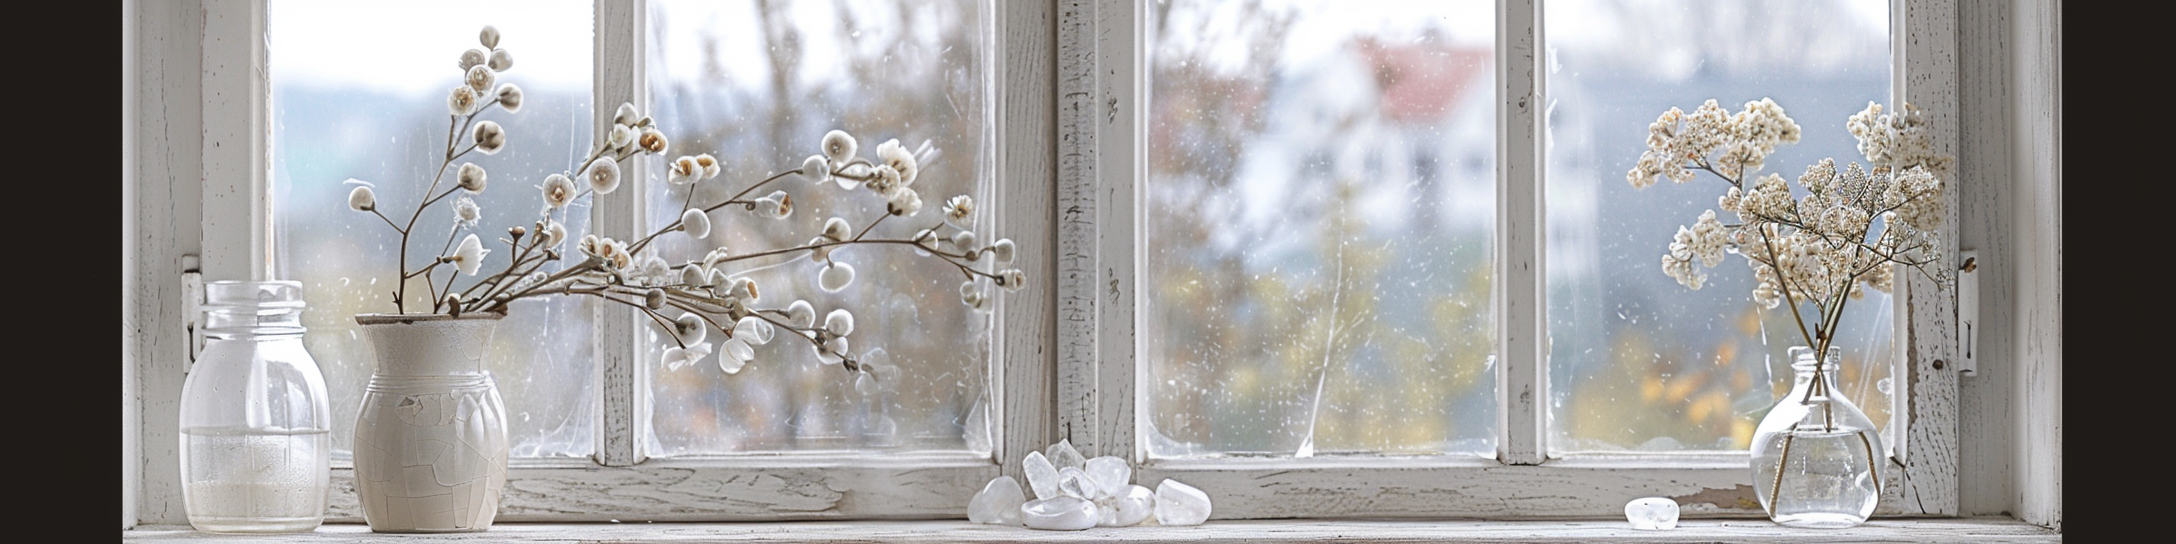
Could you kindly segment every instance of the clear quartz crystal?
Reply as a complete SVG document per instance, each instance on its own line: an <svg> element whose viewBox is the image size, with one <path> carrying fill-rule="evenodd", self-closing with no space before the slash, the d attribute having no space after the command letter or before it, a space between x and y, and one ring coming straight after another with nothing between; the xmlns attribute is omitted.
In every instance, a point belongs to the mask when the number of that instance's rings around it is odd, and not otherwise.
<svg viewBox="0 0 2176 544"><path fill-rule="evenodd" d="M1025 496L1018 482L1011 477L1001 475L986 484L982 490L972 497L968 506L968 518L973 523L1008 525L1020 525L1022 521L1021 506L1025 501Z"/></svg>
<svg viewBox="0 0 2176 544"><path fill-rule="evenodd" d="M1085 471L1096 486L1094 499L1100 500L1123 496L1131 482L1131 469L1126 460L1111 456L1102 456L1087 460Z"/></svg>
<svg viewBox="0 0 2176 544"><path fill-rule="evenodd" d="M1789 526L1819 528L1848 528L1864 522L1878 503L1880 479L1879 468L1886 453L1876 426L1837 388L1836 379L1840 349L1831 347L1817 368L1810 348L1792 347L1796 376L1792 390L1764 417L1753 437L1751 461L1756 495L1774 522Z"/></svg>
<svg viewBox="0 0 2176 544"><path fill-rule="evenodd" d="M1027 501L1020 508L1025 525L1029 528L1047 530L1081 530L1096 526L1098 515L1096 506L1088 500L1066 496L1061 496L1056 498Z"/></svg>
<svg viewBox="0 0 2176 544"><path fill-rule="evenodd" d="M1634 529L1645 530L1668 530L1676 527L1680 511L1679 505L1674 500L1658 497L1647 497L1630 501L1625 507L1625 515Z"/></svg>
<svg viewBox="0 0 2176 544"><path fill-rule="evenodd" d="M1195 487L1167 478L1160 483L1156 489L1153 509L1154 515L1160 524L1170 526L1199 525L1207 519L1211 512L1211 502L1206 493Z"/></svg>
<svg viewBox="0 0 2176 544"><path fill-rule="evenodd" d="M1048 499L1060 496L1058 471L1048 459L1040 452L1031 452L1023 459L1023 471L1034 494L1036 499Z"/></svg>
<svg viewBox="0 0 2176 544"><path fill-rule="evenodd" d="M1130 526L1139 524L1151 516L1156 501L1154 492L1145 487L1137 485L1128 485L1126 490L1099 506L1099 525L1108 526Z"/></svg>
<svg viewBox="0 0 2176 544"><path fill-rule="evenodd" d="M1082 469L1068 466L1059 469L1059 490L1063 495L1090 500L1095 500L1097 496L1097 486Z"/></svg>
<svg viewBox="0 0 2176 544"><path fill-rule="evenodd" d="M1085 468L1085 459L1070 443L1069 438L1046 447L1045 454L1050 462L1056 467L1061 469L1066 467Z"/></svg>

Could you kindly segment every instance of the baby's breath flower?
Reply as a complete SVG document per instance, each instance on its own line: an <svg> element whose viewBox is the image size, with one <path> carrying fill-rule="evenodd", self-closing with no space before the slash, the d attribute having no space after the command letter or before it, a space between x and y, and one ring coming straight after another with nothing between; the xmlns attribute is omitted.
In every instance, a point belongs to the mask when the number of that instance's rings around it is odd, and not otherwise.
<svg viewBox="0 0 2176 544"><path fill-rule="evenodd" d="M996 263L1001 264L1008 264L1013 261L1015 254L1015 243L1009 239L1001 239L991 246L992 255Z"/></svg>
<svg viewBox="0 0 2176 544"><path fill-rule="evenodd" d="M815 313L812 305L805 300L796 300L787 307L786 311L788 324L798 328L808 328L814 324Z"/></svg>
<svg viewBox="0 0 2176 544"><path fill-rule="evenodd" d="M781 191L758 199L756 205L756 211L759 216L772 219L784 219L790 216L794 208L791 197Z"/></svg>
<svg viewBox="0 0 2176 544"><path fill-rule="evenodd" d="M472 67L485 64L487 61L487 54L484 50L472 48L463 52L460 56L457 65L464 73Z"/></svg>
<svg viewBox="0 0 2176 544"><path fill-rule="evenodd" d="M833 336L822 342L822 348L819 352L819 362L828 365L841 363L845 355L849 353L849 343L846 337Z"/></svg>
<svg viewBox="0 0 2176 544"><path fill-rule="evenodd" d="M851 227L845 219L838 217L833 217L826 220L822 229L822 237L835 241L846 241L851 234Z"/></svg>
<svg viewBox="0 0 2176 544"><path fill-rule="evenodd" d="M912 189L901 188L888 199L887 209L890 214L897 216L909 217L917 214L921 208L922 202L917 193Z"/></svg>
<svg viewBox="0 0 2176 544"><path fill-rule="evenodd" d="M757 283L752 278L740 277L731 280L728 296L738 300L745 304L751 304L760 299L760 290Z"/></svg>
<svg viewBox="0 0 2176 544"><path fill-rule="evenodd" d="M503 49L495 49L490 55L487 65L491 70L502 72L509 70L513 65L513 60L509 52Z"/></svg>
<svg viewBox="0 0 2176 544"><path fill-rule="evenodd" d="M548 176L542 186L543 198L548 207L554 209L564 207L576 196L578 189L571 179L565 175L556 173Z"/></svg>
<svg viewBox="0 0 2176 544"><path fill-rule="evenodd" d="M685 313L673 321L673 332L680 342L686 344L700 343L706 338L709 328L703 319L694 313Z"/></svg>
<svg viewBox="0 0 2176 544"><path fill-rule="evenodd" d="M890 167L898 173L900 187L912 186L918 174L918 163L912 152L902 147L896 139L891 139L879 145L877 152L879 161L885 166Z"/></svg>
<svg viewBox="0 0 2176 544"><path fill-rule="evenodd" d="M455 87L449 96L447 105L450 113L455 116L465 115L473 111L478 101L478 95L474 90L465 85Z"/></svg>
<svg viewBox="0 0 2176 544"><path fill-rule="evenodd" d="M955 228L966 229L972 229L974 222L973 214L975 206L972 198L967 195L957 195L946 200L943 206L944 221Z"/></svg>
<svg viewBox="0 0 2176 544"><path fill-rule="evenodd" d="M637 139L637 145L644 150L652 154L662 154L666 152L669 146L669 141L661 131L653 127L643 127Z"/></svg>
<svg viewBox="0 0 2176 544"><path fill-rule="evenodd" d="M463 163L457 171L457 183L460 188L471 193L480 193L484 191L486 184L486 172L483 168L472 163Z"/></svg>
<svg viewBox="0 0 2176 544"><path fill-rule="evenodd" d="M821 269L819 276L819 285L825 292L836 293L850 285L854 278L855 270L850 264L842 262L831 262Z"/></svg>
<svg viewBox="0 0 2176 544"><path fill-rule="evenodd" d="M707 281L708 275L705 268L697 264L684 266L681 269L681 285L691 288L697 288L709 285Z"/></svg>
<svg viewBox="0 0 2176 544"><path fill-rule="evenodd" d="M636 130L632 126L621 124L616 124L608 131L608 148L616 151L624 149L633 144L637 134Z"/></svg>
<svg viewBox="0 0 2176 544"><path fill-rule="evenodd" d="M600 195L612 193L620 184L620 170L616 161L609 158L603 158L592 163L585 176L594 192Z"/></svg>
<svg viewBox="0 0 2176 544"><path fill-rule="evenodd" d="M463 238L452 254L444 258L449 262L455 265L462 274L472 276L476 274L484 258L489 254L490 250L484 249L477 235L472 233Z"/></svg>
<svg viewBox="0 0 2176 544"><path fill-rule="evenodd" d="M847 309L835 309L826 315L824 329L834 336L849 336L854 329L854 321L853 316Z"/></svg>
<svg viewBox="0 0 2176 544"><path fill-rule="evenodd" d="M625 270L631 265L632 257L628 252L624 243L608 238L602 238L592 234L585 236L577 248L584 253L598 259L603 265L616 270Z"/></svg>
<svg viewBox="0 0 2176 544"><path fill-rule="evenodd" d="M954 246L971 255L978 248L975 234L971 231L962 230L956 233L952 236L950 241Z"/></svg>
<svg viewBox="0 0 2176 544"><path fill-rule="evenodd" d="M711 225L707 215L702 209L689 209L683 213L681 220L685 231L690 237L698 239L706 238L710 231Z"/></svg>
<svg viewBox="0 0 2176 544"><path fill-rule="evenodd" d="M1004 269L997 273L999 285L1003 287L1008 291L1017 291L1025 286L1026 278L1023 270L1017 269Z"/></svg>
<svg viewBox="0 0 2176 544"><path fill-rule="evenodd" d="M799 174L813 182L821 182L831 177L827 159L821 155L811 155L804 162Z"/></svg>
<svg viewBox="0 0 2176 544"><path fill-rule="evenodd" d="M669 370L676 370L682 367L693 364L710 355L712 348L709 343L705 342L688 346L684 348L677 346L665 348L663 355L663 362ZM727 372L737 371L739 367L737 365ZM725 364L724 358L721 358L721 367Z"/></svg>
<svg viewBox="0 0 2176 544"><path fill-rule="evenodd" d="M497 153L506 143L506 134L499 124L494 121L485 120L478 123L473 130L473 139L476 150L488 155Z"/></svg>
<svg viewBox="0 0 2176 544"><path fill-rule="evenodd" d="M464 227L473 227L480 218L480 208L470 197L462 196L454 203L453 208L457 225Z"/></svg>
<svg viewBox="0 0 2176 544"><path fill-rule="evenodd" d="M507 83L500 86L497 92L498 104L509 113L515 113L519 111L523 101L523 94L519 86L511 83Z"/></svg>
<svg viewBox="0 0 2176 544"><path fill-rule="evenodd" d="M665 261L656 255L654 251L646 249L643 256L636 260L637 265L629 274L632 282L640 285L653 286L667 285L672 281L671 266ZM663 291L659 291L661 297Z"/></svg>
<svg viewBox="0 0 2176 544"><path fill-rule="evenodd" d="M631 103L623 102L616 110L614 119L613 121L615 125L632 126L638 123L641 117L639 113Z"/></svg>
<svg viewBox="0 0 2176 544"><path fill-rule="evenodd" d="M718 160L710 154L700 154L695 157L696 164L701 167L701 172L703 179L707 179L714 178L722 172L722 162Z"/></svg>
<svg viewBox="0 0 2176 544"><path fill-rule="evenodd" d="M761 345L769 343L775 337L775 330L771 323L759 317L751 315L743 317L737 322L732 332L733 338L745 341L753 345Z"/></svg>
<svg viewBox="0 0 2176 544"><path fill-rule="evenodd" d="M979 309L984 305L987 297L985 290L977 281L966 281L961 284L959 289L962 303L970 308Z"/></svg>
<svg viewBox="0 0 2176 544"><path fill-rule="evenodd" d="M348 199L348 204L350 208L356 211L371 211L375 209L376 202L373 190L367 186L358 186L351 190Z"/></svg>
<svg viewBox="0 0 2176 544"><path fill-rule="evenodd" d="M866 188L888 199L894 195L903 188L898 172L888 165L881 165L875 168L873 177L864 184Z"/></svg>
<svg viewBox="0 0 2176 544"><path fill-rule="evenodd" d="M668 164L668 183L675 185L685 185L690 184L700 179L700 169L693 156L680 156Z"/></svg>
<svg viewBox="0 0 2176 544"><path fill-rule="evenodd" d="M500 38L500 32L493 25L485 25L481 30L479 36L480 43L486 48L496 48Z"/></svg>
<svg viewBox="0 0 2176 544"><path fill-rule="evenodd" d="M719 365L721 370L728 374L735 374L755 359L755 355L752 346L740 339L736 338L724 342L725 352L719 359Z"/></svg>
<svg viewBox="0 0 2176 544"><path fill-rule="evenodd" d="M832 130L825 134L822 140L821 147L825 156L833 163L844 163L853 159L857 151L857 143L852 136L841 130Z"/></svg>
<svg viewBox="0 0 2176 544"><path fill-rule="evenodd" d="M820 264L828 264L829 260L829 256L834 247L831 240L822 236L817 236L804 245L811 248L811 261Z"/></svg>
<svg viewBox="0 0 2176 544"><path fill-rule="evenodd" d="M558 221L546 219L543 227L539 229L539 239L538 243L541 247L548 248L556 247L561 242L567 239L568 234L564 225Z"/></svg>
<svg viewBox="0 0 2176 544"><path fill-rule="evenodd" d="M494 72L486 66L478 66L469 68L464 77L464 83L479 97L494 90L496 82Z"/></svg>

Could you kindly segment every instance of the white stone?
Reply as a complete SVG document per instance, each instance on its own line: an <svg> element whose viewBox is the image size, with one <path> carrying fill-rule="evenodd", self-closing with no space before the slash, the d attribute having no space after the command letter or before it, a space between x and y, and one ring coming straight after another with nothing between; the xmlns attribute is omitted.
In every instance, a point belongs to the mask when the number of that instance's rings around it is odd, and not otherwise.
<svg viewBox="0 0 2176 544"><path fill-rule="evenodd" d="M1082 469L1068 466L1059 469L1059 490L1062 495L1094 501L1096 498L1096 485Z"/></svg>
<svg viewBox="0 0 2176 544"><path fill-rule="evenodd" d="M1087 529L1096 525L1098 515L1096 506L1088 500L1072 497L1057 497L1049 499L1040 499L1024 503L1020 508L1023 520L1028 528L1047 530L1063 530L1074 531Z"/></svg>
<svg viewBox="0 0 2176 544"><path fill-rule="evenodd" d="M1049 499L1062 496L1059 490L1059 475L1057 470L1049 460L1040 452L1031 452L1023 459L1023 471L1034 494L1036 499Z"/></svg>
<svg viewBox="0 0 2176 544"><path fill-rule="evenodd" d="M1167 478L1157 486L1153 508L1154 515L1161 525L1173 526L1198 525L1206 521L1211 512L1211 501L1205 492L1192 486Z"/></svg>
<svg viewBox="0 0 2176 544"><path fill-rule="evenodd" d="M1673 530L1677 524L1680 508L1674 500L1658 497L1647 497L1630 501L1625 507L1625 515L1635 530Z"/></svg>
<svg viewBox="0 0 2176 544"><path fill-rule="evenodd" d="M1123 496L1131 482L1132 475L1130 465L1123 459L1111 456L1101 456L1086 461L1085 471L1096 488L1095 500L1105 500Z"/></svg>
<svg viewBox="0 0 2176 544"><path fill-rule="evenodd" d="M1151 516L1156 502L1154 492L1145 487L1137 485L1129 485L1128 490L1118 496L1099 504L1099 517L1098 524L1104 526L1130 526L1139 524Z"/></svg>
<svg viewBox="0 0 2176 544"><path fill-rule="evenodd" d="M968 506L968 519L974 523L1009 525L1017 526L1022 523L1020 506L1025 502L1025 496L1018 482L1011 477L1001 475L987 483L984 489L972 497Z"/></svg>
<svg viewBox="0 0 2176 544"><path fill-rule="evenodd" d="M1047 447L1045 453L1049 461L1056 467L1061 469L1066 467L1085 468L1085 459L1070 443L1068 438Z"/></svg>

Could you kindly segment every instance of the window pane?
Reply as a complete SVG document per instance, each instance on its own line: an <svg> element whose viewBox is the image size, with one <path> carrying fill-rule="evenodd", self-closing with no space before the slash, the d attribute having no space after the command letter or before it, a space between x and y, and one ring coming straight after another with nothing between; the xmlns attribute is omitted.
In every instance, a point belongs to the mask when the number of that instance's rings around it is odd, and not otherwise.
<svg viewBox="0 0 2176 544"><path fill-rule="evenodd" d="M1714 209L1727 183L1704 171L1693 182L1634 189L1625 178L1645 149L1649 125L1672 106L1690 112L1712 97L1733 114L1747 102L1772 97L1803 130L1800 143L1779 146L1762 171L1794 179L1822 157L1864 163L1843 123L1871 101L1887 103L1891 81L1887 0L1837 0L1753 3L1724 0L1552 0L1545 4L1548 34L1547 250L1552 452L1599 451L1745 450L1758 421L1792 383L1788 347L1805 344L1787 308L1765 309L1752 302L1753 272L1736 254L1709 273L1701 290L1689 290L1662 272L1659 262L1680 225L1690 225L1705 210ZM1848 395L1878 423L1888 422L1890 366L1894 361L1892 301L1887 294L1870 291L1864 299L1849 301L1839 344L1844 349L1840 380Z"/></svg>
<svg viewBox="0 0 2176 544"><path fill-rule="evenodd" d="M912 219L891 218L871 230L868 238L906 238L941 221L941 204L953 195L968 194L983 204L977 226L991 240L990 199L979 193L991 180L987 6L974 0L730 1L653 0L650 5L652 114L671 139L672 152L652 160L648 225L665 225L677 220L690 189L665 183L666 160L685 154L711 153L726 164L720 177L696 185L696 204L719 201L775 172L799 168L828 130L843 129L858 138L861 157L874 157L877 146L895 137L911 150L926 141L939 151L936 160L924 160L914 185L925 205ZM902 245L862 245L839 248L830 258L856 268L856 279L845 290L827 294L816 285L821 266L804 252L746 261L731 269L760 285L757 308L781 308L804 298L821 314L844 307L856 317L849 348L880 367L877 387L865 389L842 366L820 364L807 341L782 332L737 374L725 374L715 353L693 365L670 369L655 361L669 341L657 337L650 343L651 457L787 450L868 449L990 451L987 424L990 316L961 304L959 269ZM713 233L702 241L676 235L659 238L660 255L672 263L698 260L718 246L737 254L805 244L835 215L858 231L886 213L885 202L872 191L814 184L796 175L765 186L756 196L784 189L796 208L783 220L760 219L733 207L712 212Z"/></svg>
<svg viewBox="0 0 2176 544"><path fill-rule="evenodd" d="M1154 456L1366 454L1494 454L1497 415L1491 305L1496 113L1493 79L1493 3L1485 1L1407 3L1349 1L1237 2L1173 1L1153 4L1145 265L1143 346L1149 407L1145 441Z"/></svg>
<svg viewBox="0 0 2176 544"><path fill-rule="evenodd" d="M382 212L404 222L439 168L447 129L447 94L462 78L456 62L464 50L479 47L478 31L488 23L501 30L503 47L519 62L499 80L521 86L526 98L517 115L494 109L477 117L498 121L508 133L508 145L496 155L471 154L459 160L487 168L487 190L475 199L483 214L473 231L486 241L503 237L506 226L530 223L540 198L534 189L548 173L562 171L589 140L593 9L586 1L394 2L272 0L267 8L268 68L271 79L271 189L275 274L304 283L308 301L305 343L327 378L336 451L351 452L354 417L375 359L351 317L357 313L390 312L399 234L377 217L347 209L350 178L372 182ZM498 327L486 354L507 409L511 454L517 457L577 457L592 454L595 428L591 310L587 299L559 298L518 303ZM436 258L455 224L450 202L441 202L421 214L407 256L412 265ZM503 269L511 256L501 244L488 242L484 270ZM587 207L571 212L570 231L586 232ZM420 280L408 289L417 301L430 296ZM453 287L464 290L477 278L462 276ZM442 287L448 273L442 270L434 276ZM439 190L453 184L449 171Z"/></svg>

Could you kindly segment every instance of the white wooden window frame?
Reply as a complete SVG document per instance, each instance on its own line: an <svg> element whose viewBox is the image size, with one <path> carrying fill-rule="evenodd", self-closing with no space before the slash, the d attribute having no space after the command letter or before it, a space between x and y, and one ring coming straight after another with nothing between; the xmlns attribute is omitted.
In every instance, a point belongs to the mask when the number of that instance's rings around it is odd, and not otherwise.
<svg viewBox="0 0 2176 544"><path fill-rule="evenodd" d="M1021 261L1038 288L1007 297L992 378L1002 399L993 415L997 459L934 467L930 477L907 467L923 460L772 456L713 463L634 462L623 444L601 444L598 457L618 462L518 467L505 518L511 520L772 519L874 517L961 517L966 493L938 490L884 495L926 477L955 488L997 471L1018 477L1017 457L1062 436L1092 453L1142 454L1135 444L1133 318L1135 203L1129 199L1143 148L1133 134L1143 101L1140 13L1120 0L1000 1L994 10L1002 230L1023 243ZM1909 335L1911 398L1899 403L1909 431L1899 451L1912 472L1914 495L1885 497L1883 515L2010 515L2061 530L2061 313L2061 245L2061 5L2036 1L1955 4L1952 0L1897 0L1897 91L1935 114L1949 136L1963 129L1961 242L1993 270L1983 282L1981 372L1963 383L1932 365L1956 347L1941 335ZM174 414L190 354L188 277L253 278L265 217L250 215L264 192L264 147L263 0L123 1L123 527L183 525ZM1149 462L1136 478L1185 477L1218 495L1217 518L1381 516L1574 517L1613 519L1618 513L1606 494L1678 489L1690 515L1756 515L1742 508L1705 510L1699 505L1751 499L1731 462L1553 459L1535 465L1451 466L1327 458L1303 461L1243 461L1219 468ZM1529 77L1534 31L1503 32L1505 87ZM602 6L600 40L632 42L642 5ZM1912 330L1948 314L1939 301L1913 300ZM849 536L884 524L821 525L796 534ZM631 412L638 381L630 377L609 394ZM1499 1L1532 23L1535 0ZM1317 525L1339 535L1362 525L1324 522ZM1511 525L1504 534L1544 534L1544 528ZM912 511L875 502L934 502ZM632 44L597 48L632 58ZM351 501L334 520L358 521ZM1505 115L1531 129L1533 117ZM734 492L703 489L746 483ZM1516 180L1533 185L1539 169ZM1521 432L1539 443L1539 428Z"/></svg>
<svg viewBox="0 0 2176 544"><path fill-rule="evenodd" d="M1060 24L1059 318L1058 433L1089 455L1128 455L1144 482L1173 477L1212 492L1218 518L1393 517L1563 518L1619 516L1628 499L1658 495L1677 499L1691 515L1759 516L1745 453L1547 455L1545 290L1542 120L1538 105L1547 102L1547 81L1537 64L1543 36L1541 0L1497 0L1497 131L1496 320L1503 328L1498 339L1499 445L1494 459L1352 457L1151 459L1139 435L1146 412L1142 347L1139 343L1142 263L1147 145L1149 30L1146 3L1121 0L1062 1ZM1909 388L1891 425L1902 443L1892 449L1877 515L1955 515L1957 511L1957 393L1953 333L1956 299L1915 275L1898 300L1901 361L1895 372ZM1942 151L1955 154L1957 131L1955 5L1950 0L1892 0L1893 98L1904 98L1929 112ZM1948 191L1949 215L1943 234L1955 256L1957 191Z"/></svg>
<svg viewBox="0 0 2176 544"><path fill-rule="evenodd" d="M939 518L960 516L972 494L1003 469L997 461L1040 446L1048 420L1049 351L1034 339L1050 337L1049 288L999 299L990 364L994 450L989 456L962 452L864 452L766 453L649 459L645 455L648 366L635 339L647 322L627 308L596 304L597 452L589 459L512 459L499 521L697 521ZM167 121L202 126L202 187L179 187L173 200L202 206L173 216L202 219L196 227L151 244L172 243L185 263L181 305L163 310L159 323L186 323L193 310L191 286L207 279L264 279L272 270L269 130L269 78L266 68L266 0L197 0L150 7L145 17L175 17L177 36L201 35L200 118ZM1024 264L1048 261L1053 181L1050 100L1050 6L1017 2L989 2L985 39L993 48L987 90L994 94L992 119L1043 119L999 124L991 141L997 168L990 209L998 233L1024 242L1016 259ZM594 122L603 123L621 101L647 110L648 5L645 0L594 1ZM124 449L142 459L142 474L132 476L124 459L124 528L139 519L148 523L182 523L174 420L154 415L135 422L124 418ZM124 374L124 412L131 411L127 389L141 387L141 414L171 413L194 348L183 333L171 349L183 360L148 362ZM597 197L590 216L595 233L625 239L637 233L646 192L640 189ZM335 462L329 521L361 521L351 469ZM649 180L646 162L630 163L630 179ZM132 238L124 238L124 259L138 251ZM166 101L187 101L177 89L167 89ZM1049 278L1031 277L1029 282L1050 285ZM190 10L203 14L191 26ZM124 176L137 166L127 161Z"/></svg>

